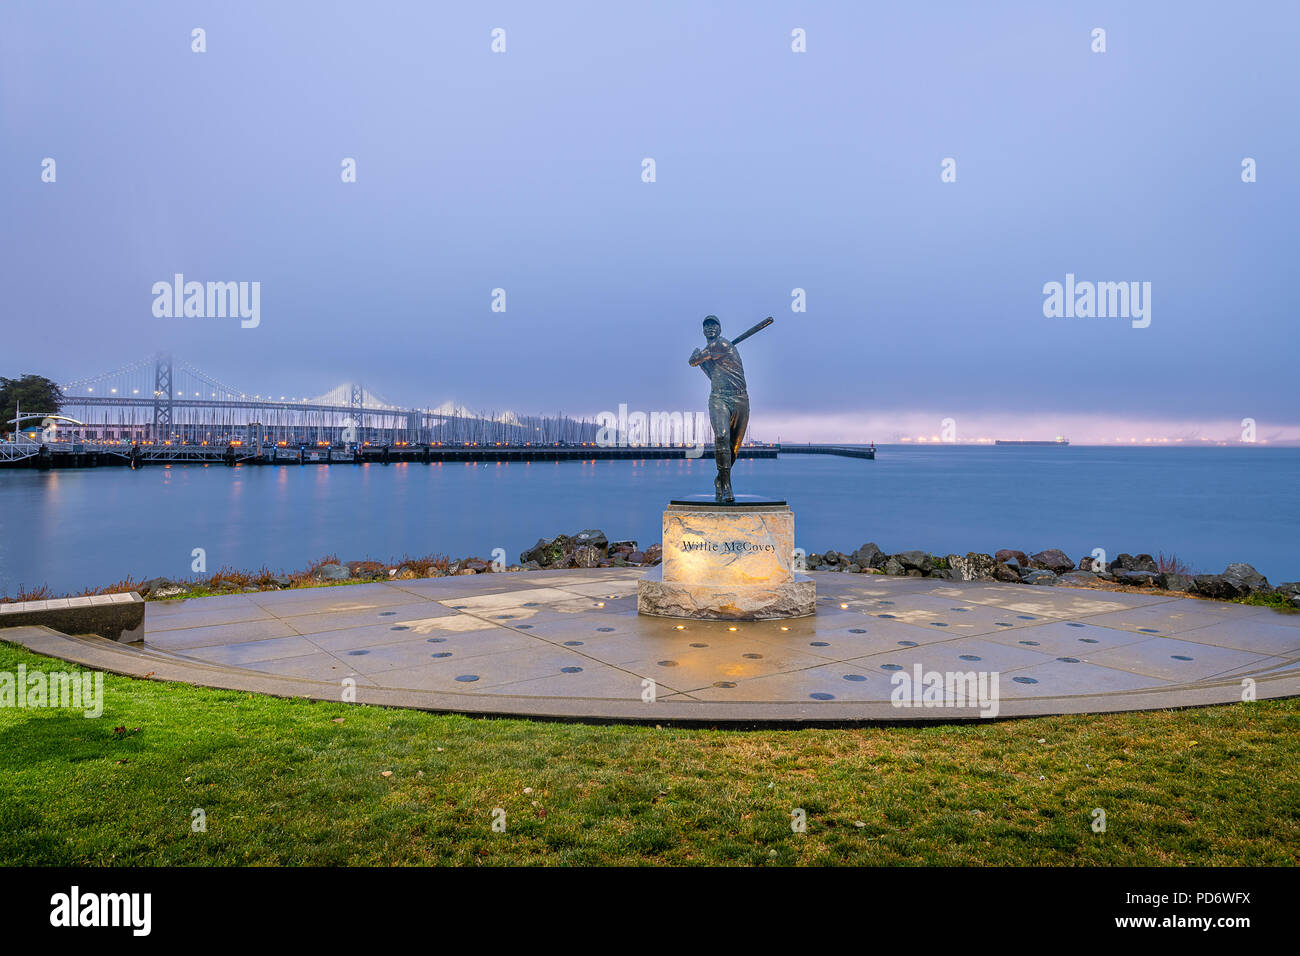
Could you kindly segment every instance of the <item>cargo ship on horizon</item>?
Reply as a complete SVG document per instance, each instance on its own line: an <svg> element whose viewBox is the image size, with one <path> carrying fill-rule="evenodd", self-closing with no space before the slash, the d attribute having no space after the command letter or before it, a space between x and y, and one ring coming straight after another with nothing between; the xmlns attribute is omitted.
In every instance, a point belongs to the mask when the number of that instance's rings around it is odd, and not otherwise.
<svg viewBox="0 0 1300 956"><path fill-rule="evenodd" d="M1063 437L1059 436L1053 440L995 440L995 445L1028 446L1046 446L1069 445L1069 441Z"/></svg>

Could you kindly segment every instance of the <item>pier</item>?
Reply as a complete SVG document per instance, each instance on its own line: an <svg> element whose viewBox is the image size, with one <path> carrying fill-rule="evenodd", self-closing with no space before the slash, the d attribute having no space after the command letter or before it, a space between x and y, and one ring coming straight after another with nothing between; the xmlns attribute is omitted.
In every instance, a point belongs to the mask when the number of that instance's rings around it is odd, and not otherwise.
<svg viewBox="0 0 1300 956"><path fill-rule="evenodd" d="M830 455L871 460L875 460L876 452L874 444L869 446L826 444L779 444L779 448L782 454L809 454Z"/></svg>
<svg viewBox="0 0 1300 956"><path fill-rule="evenodd" d="M63 442L0 442L0 468L32 468L40 470L123 466L135 468L161 464L217 464L229 466L286 465L386 464L396 463L547 462L713 459L713 447L702 448L660 445L603 447L595 444L514 445L505 443L482 446L415 445L410 443L345 445L236 444L138 443L107 441ZM741 446L739 458L774 459L786 454L825 454L872 460L875 456L874 448L827 445L785 445L757 443Z"/></svg>
<svg viewBox="0 0 1300 956"><path fill-rule="evenodd" d="M137 468L160 464L217 464L229 466L374 464L409 463L535 462L713 459L713 447L700 450L675 446L610 447L552 445L433 446L408 444L345 446L246 446L234 445L113 443L109 442L56 443L0 443L0 468L33 468L41 470L122 466ZM779 445L743 445L739 458L777 459Z"/></svg>

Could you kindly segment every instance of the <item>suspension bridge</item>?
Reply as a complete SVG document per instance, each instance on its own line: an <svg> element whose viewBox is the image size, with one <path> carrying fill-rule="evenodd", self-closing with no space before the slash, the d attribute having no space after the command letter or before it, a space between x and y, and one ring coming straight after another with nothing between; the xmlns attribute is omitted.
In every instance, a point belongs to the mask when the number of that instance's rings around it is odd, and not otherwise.
<svg viewBox="0 0 1300 956"><path fill-rule="evenodd" d="M329 463L372 461L497 461L712 457L712 433L671 444L598 442L600 423L564 416L522 416L511 413L475 413L460 407L417 408L397 406L359 384L346 382L317 397L265 394L236 388L190 364L163 352L111 371L63 384L60 409L25 409L10 442L0 442L0 466L73 467L160 462L272 463L276 462ZM776 446L752 444L742 449L742 457L776 457ZM690 447L699 442L703 453Z"/></svg>

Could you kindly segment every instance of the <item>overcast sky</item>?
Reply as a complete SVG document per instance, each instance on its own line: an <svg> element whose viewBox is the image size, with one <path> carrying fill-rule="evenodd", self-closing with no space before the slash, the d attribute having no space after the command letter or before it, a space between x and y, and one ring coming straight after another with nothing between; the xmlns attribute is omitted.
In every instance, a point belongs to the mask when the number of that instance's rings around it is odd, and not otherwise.
<svg viewBox="0 0 1300 956"><path fill-rule="evenodd" d="M1235 436L1242 417L1256 419L1260 437L1300 437L1300 398L1295 385L1300 167L1300 5L1292 3L519 3L59 3L6 0L0 8L0 272L0 376L35 371L68 382L165 350L248 391L317 395L352 377L396 403L572 413L703 408L708 384L686 361L708 312L732 335L770 314L777 323L743 345L757 437L873 440L939 432L941 418L955 418L959 437ZM156 318L152 286L179 273L189 281L260 282L260 325L244 329L237 318ZM1082 280L1151 283L1150 319L1045 317L1043 285ZM1256 160L1257 183L1242 182L1243 158ZM941 182L943 159L956 160L956 182ZM504 28L506 52L492 53L492 29ZM343 159L356 160L356 183L342 182ZM806 290L806 312L791 311L793 289ZM205 30L206 53L192 52L193 28ZM806 31L806 53L791 51L794 29ZM506 312L491 311L494 288L505 289ZM43 159L55 159L56 181L42 182ZM1095 27L1105 28L1105 53L1092 52ZM643 182L643 159L654 159L656 182Z"/></svg>

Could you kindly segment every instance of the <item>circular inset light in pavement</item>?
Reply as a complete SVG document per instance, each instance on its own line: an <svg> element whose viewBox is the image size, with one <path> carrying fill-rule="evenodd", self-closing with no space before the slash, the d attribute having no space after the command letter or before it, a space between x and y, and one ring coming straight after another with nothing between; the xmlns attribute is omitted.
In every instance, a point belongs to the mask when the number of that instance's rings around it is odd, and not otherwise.
<svg viewBox="0 0 1300 956"><path fill-rule="evenodd" d="M689 645L690 647L695 648L704 648L709 647L707 643L698 642L694 642Z"/></svg>
<svg viewBox="0 0 1300 956"><path fill-rule="evenodd" d="M890 663L881 665L881 669L892 671L897 671L903 669L902 665L894 664Z"/></svg>
<svg viewBox="0 0 1300 956"><path fill-rule="evenodd" d="M822 692L815 692L808 695L812 699L822 701L834 700L834 695Z"/></svg>
<svg viewBox="0 0 1300 956"><path fill-rule="evenodd" d="M962 654L964 655L959 655L959 659L967 661L980 661L982 658L979 656L971 654Z"/></svg>
<svg viewBox="0 0 1300 956"><path fill-rule="evenodd" d="M349 656L363 656L369 654L369 650L354 650L347 652Z"/></svg>
<svg viewBox="0 0 1300 956"><path fill-rule="evenodd" d="M762 659L763 655L758 653L754 653L746 653L741 656L747 659Z"/></svg>
<svg viewBox="0 0 1300 956"><path fill-rule="evenodd" d="M1022 640L1017 643L1029 646L1039 646L1039 642L1030 640Z"/></svg>
<svg viewBox="0 0 1300 956"><path fill-rule="evenodd" d="M571 640L563 642L565 646L581 646L585 642L575 640Z"/></svg>
<svg viewBox="0 0 1300 956"><path fill-rule="evenodd" d="M882 613L877 616L883 619L895 619L896 617L895 615Z"/></svg>
<svg viewBox="0 0 1300 956"><path fill-rule="evenodd" d="M401 631L410 630L409 626L402 625L391 626L390 630L397 631Z"/></svg>
<svg viewBox="0 0 1300 956"><path fill-rule="evenodd" d="M1038 682L1036 679L1022 676L1013 677L1013 681L1024 684L1035 684Z"/></svg>
<svg viewBox="0 0 1300 956"><path fill-rule="evenodd" d="M847 681L857 682L861 682L867 679L865 675L852 673L843 675L843 679Z"/></svg>
<svg viewBox="0 0 1300 956"><path fill-rule="evenodd" d="M1066 626L1077 628L1081 628L1086 626L1081 623L1073 622L1066 622Z"/></svg>
<svg viewBox="0 0 1300 956"><path fill-rule="evenodd" d="M427 639L427 643L444 643L448 639L441 637L433 637Z"/></svg>
<svg viewBox="0 0 1300 956"><path fill-rule="evenodd" d="M432 658L447 658L452 656L452 652L438 652L431 655Z"/></svg>
<svg viewBox="0 0 1300 956"><path fill-rule="evenodd" d="M599 632L611 632L615 630L613 627L603 626L602 627L598 627L595 629Z"/></svg>
<svg viewBox="0 0 1300 956"><path fill-rule="evenodd" d="M810 642L810 646L817 647L825 647L830 646L829 642L821 641L814 641Z"/></svg>
<svg viewBox="0 0 1300 956"><path fill-rule="evenodd" d="M1071 657L1058 657L1057 660L1061 662L1072 663L1076 663L1080 662L1079 659Z"/></svg>
<svg viewBox="0 0 1300 956"><path fill-rule="evenodd" d="M677 662L673 660L662 660L657 662L658 666L665 667L673 667L678 666Z"/></svg>
<svg viewBox="0 0 1300 956"><path fill-rule="evenodd" d="M737 686L735 682L729 681L717 681L712 684L713 687L722 688L733 688Z"/></svg>
<svg viewBox="0 0 1300 956"><path fill-rule="evenodd" d="M849 631L851 633L858 634L862 634L867 633L867 630L863 628L850 628Z"/></svg>
<svg viewBox="0 0 1300 956"><path fill-rule="evenodd" d="M478 675L468 674L460 675L454 679L458 682L474 682L479 679Z"/></svg>
<svg viewBox="0 0 1300 956"><path fill-rule="evenodd" d="M578 666L567 666L561 668L561 672L570 674L575 673L579 673L584 669Z"/></svg>
<svg viewBox="0 0 1300 956"><path fill-rule="evenodd" d="M1084 643L1095 644L1099 643L1099 639L1087 638L1079 638L1078 640Z"/></svg>
<svg viewBox="0 0 1300 956"><path fill-rule="evenodd" d="M1192 657L1184 655L1171 655L1172 659L1182 661L1191 661L1194 659Z"/></svg>
<svg viewBox="0 0 1300 956"><path fill-rule="evenodd" d="M393 611L383 611L385 612L380 612L380 616L393 616L397 613Z"/></svg>
<svg viewBox="0 0 1300 956"><path fill-rule="evenodd" d="M917 642L906 640L901 640L896 643L900 646L909 647L913 647L918 646Z"/></svg>

